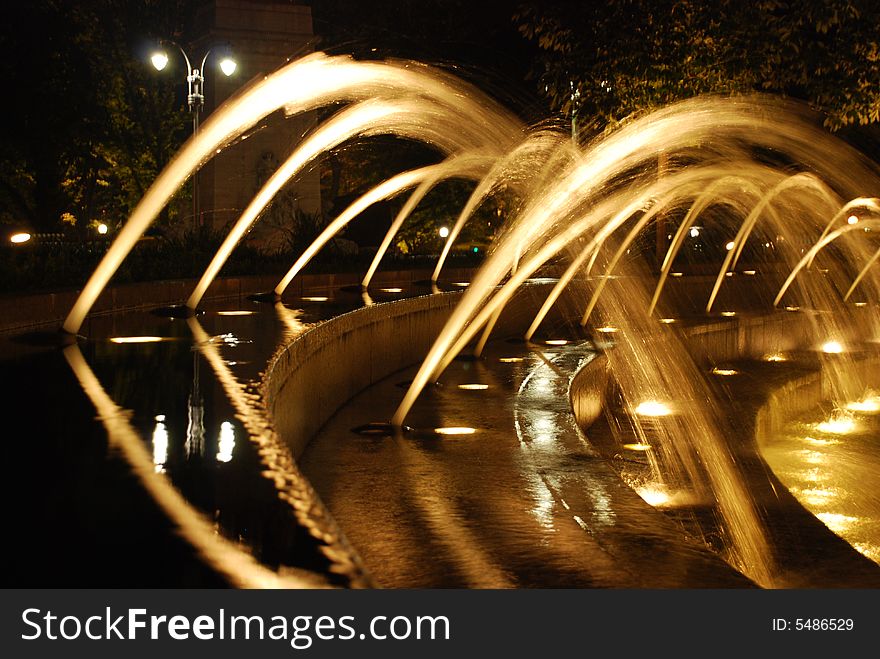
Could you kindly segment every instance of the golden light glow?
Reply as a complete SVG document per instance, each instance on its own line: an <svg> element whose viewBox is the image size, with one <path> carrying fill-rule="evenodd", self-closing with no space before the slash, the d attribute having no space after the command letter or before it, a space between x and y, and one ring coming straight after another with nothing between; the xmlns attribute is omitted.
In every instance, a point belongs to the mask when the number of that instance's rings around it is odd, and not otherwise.
<svg viewBox="0 0 880 659"><path fill-rule="evenodd" d="M548 345L557 346L561 346L566 345L570 342L568 340L560 339L551 339L544 342Z"/></svg>
<svg viewBox="0 0 880 659"><path fill-rule="evenodd" d="M828 341L821 346L822 352L829 354L839 354L845 351L841 343L837 341Z"/></svg>
<svg viewBox="0 0 880 659"><path fill-rule="evenodd" d="M448 227L444 226L439 229L438 233L440 237L446 239L449 235L450 231Z"/></svg>
<svg viewBox="0 0 880 659"><path fill-rule="evenodd" d="M828 446L840 443L836 440L828 439L816 438L809 436L803 438L806 442L815 446Z"/></svg>
<svg viewBox="0 0 880 659"><path fill-rule="evenodd" d="M723 376L729 376L738 375L739 371L732 369L717 368L713 368L711 372L716 375Z"/></svg>
<svg viewBox="0 0 880 659"><path fill-rule="evenodd" d="M504 363L518 363L523 361L525 360L521 357L501 357L503 358L499 358L499 362Z"/></svg>
<svg viewBox="0 0 880 659"><path fill-rule="evenodd" d="M822 432L832 434L848 434L854 431L856 427L856 423L852 417L845 415L836 415L816 425L816 429Z"/></svg>
<svg viewBox="0 0 880 659"><path fill-rule="evenodd" d="M637 494L646 502L650 505L656 507L661 507L668 504L671 501L669 496L659 485L646 485L636 489Z"/></svg>
<svg viewBox="0 0 880 659"><path fill-rule="evenodd" d="M770 354L764 355L763 360L769 362L783 362L788 361L787 357L782 353L774 353Z"/></svg>
<svg viewBox="0 0 880 659"><path fill-rule="evenodd" d="M672 272L671 271L670 276L675 277L682 277L684 273L680 272Z"/></svg>
<svg viewBox="0 0 880 659"><path fill-rule="evenodd" d="M615 333L619 331L618 328L610 326L606 326L597 328L595 330L601 333Z"/></svg>
<svg viewBox="0 0 880 659"><path fill-rule="evenodd" d="M827 527L836 533L841 533L846 531L851 528L861 520L856 517L834 513L823 512L816 514L816 517L822 521Z"/></svg>
<svg viewBox="0 0 880 659"><path fill-rule="evenodd" d="M725 275L727 277L733 277L735 273L733 272L726 272Z"/></svg>
<svg viewBox="0 0 880 659"><path fill-rule="evenodd" d="M309 296L301 298L302 301L313 302L325 302L329 300L329 298L325 296Z"/></svg>
<svg viewBox="0 0 880 659"><path fill-rule="evenodd" d="M97 227L97 232L101 235L106 235L108 232L108 227L105 223L100 223Z"/></svg>
<svg viewBox="0 0 880 659"><path fill-rule="evenodd" d="M672 318L662 318L661 317L660 322L664 324L671 324L676 322L676 319Z"/></svg>
<svg viewBox="0 0 880 659"><path fill-rule="evenodd" d="M790 312L794 312L799 311L800 307L798 306L791 305L785 307L785 310Z"/></svg>
<svg viewBox="0 0 880 659"><path fill-rule="evenodd" d="M856 302L853 304L857 307L864 307L868 304L866 302L862 301L858 302Z"/></svg>
<svg viewBox="0 0 880 659"><path fill-rule="evenodd" d="M231 310L229 311L218 311L217 314L221 316L246 316L255 314L257 312L245 310Z"/></svg>
<svg viewBox="0 0 880 659"><path fill-rule="evenodd" d="M21 244L29 241L32 237L30 233L24 232L13 234L10 238L10 242L14 244Z"/></svg>
<svg viewBox="0 0 880 659"><path fill-rule="evenodd" d="M736 311L723 311L722 313L721 311L721 316L728 317L732 317L736 315Z"/></svg>
<svg viewBox="0 0 880 659"><path fill-rule="evenodd" d="M641 402L634 410L634 413L640 416L659 417L671 415L672 411L669 406L661 402L654 400L650 400Z"/></svg>
<svg viewBox="0 0 880 659"><path fill-rule="evenodd" d="M383 292L390 293L399 293L403 292L403 288L392 287L390 288L385 288L379 289Z"/></svg>
<svg viewBox="0 0 880 659"><path fill-rule="evenodd" d="M854 401L849 403L845 406L847 410L852 411L866 413L875 413L880 411L880 397L876 396L871 396L859 401Z"/></svg>
<svg viewBox="0 0 880 659"><path fill-rule="evenodd" d="M458 387L459 389L468 390L485 390L489 388L489 384L475 383L468 383L466 384L459 384Z"/></svg>
<svg viewBox="0 0 880 659"><path fill-rule="evenodd" d="M746 275L752 276L756 274L756 271L754 270L745 270L744 273Z"/></svg>
<svg viewBox="0 0 880 659"><path fill-rule="evenodd" d="M847 222L849 225L853 225L859 222L859 218L854 215L852 215L847 218Z"/></svg>
<svg viewBox="0 0 880 659"><path fill-rule="evenodd" d="M129 337L114 337L109 340L112 342L118 344L131 344L144 343L159 342L165 340L164 337L152 336L131 336Z"/></svg>
<svg viewBox="0 0 880 659"><path fill-rule="evenodd" d="M735 246L735 242L734 241L730 241L726 243L725 247L727 251L729 251L733 250Z"/></svg>
<svg viewBox="0 0 880 659"><path fill-rule="evenodd" d="M435 428L434 432L441 435L468 435L476 433L476 429L469 427L442 427L440 428Z"/></svg>
<svg viewBox="0 0 880 659"><path fill-rule="evenodd" d="M624 444L623 448L634 451L647 451L651 450L651 446L647 444L637 443L631 443L629 444Z"/></svg>
<svg viewBox="0 0 880 659"><path fill-rule="evenodd" d="M467 287L471 284L468 282L453 282L453 285L459 287Z"/></svg>

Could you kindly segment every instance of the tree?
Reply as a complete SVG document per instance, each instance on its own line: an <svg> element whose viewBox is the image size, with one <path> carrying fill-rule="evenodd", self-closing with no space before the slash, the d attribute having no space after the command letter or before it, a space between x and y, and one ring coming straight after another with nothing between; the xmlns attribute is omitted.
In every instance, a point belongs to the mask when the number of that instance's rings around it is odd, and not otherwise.
<svg viewBox="0 0 880 659"><path fill-rule="evenodd" d="M806 100L826 115L826 125L833 129L878 121L880 95L875 70L880 40L880 6L871 0L762 0L752 3L735 0L619 0L615 2L574 2L567 0L522 3L513 18L520 32L538 48L537 64L533 72L541 91L555 108L570 116L589 117L601 129L631 114L702 93L772 92Z"/></svg>
<svg viewBox="0 0 880 659"><path fill-rule="evenodd" d="M66 222L83 231L90 221L122 222L186 134L184 113L179 112L173 85L150 75L145 58L147 34L175 35L182 30L178 17L192 14L189 0L162 2L155 0L86 0L37 0L7 7L7 29L0 38L0 76L6 89L14 90L7 101L7 117L0 130L4 151L0 159L0 222L26 222L40 231L58 231Z"/></svg>

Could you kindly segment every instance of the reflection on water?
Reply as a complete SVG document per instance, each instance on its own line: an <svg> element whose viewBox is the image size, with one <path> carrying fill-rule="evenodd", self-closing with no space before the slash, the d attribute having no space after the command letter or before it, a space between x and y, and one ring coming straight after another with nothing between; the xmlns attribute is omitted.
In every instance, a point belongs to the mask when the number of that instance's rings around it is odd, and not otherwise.
<svg viewBox="0 0 880 659"><path fill-rule="evenodd" d="M860 405L874 398L869 394L860 401L846 405L848 412L837 411L827 418L820 412L810 414L791 423L784 433L762 447L762 454L776 475L797 499L832 531L846 540L863 555L880 564L880 494L873 485L880 466L880 419L871 405Z"/></svg>
<svg viewBox="0 0 880 659"><path fill-rule="evenodd" d="M229 463L232 459L235 446L235 432L233 424L225 420L221 425L220 432L218 439L218 450L216 454L216 458L218 462Z"/></svg>
<svg viewBox="0 0 880 659"><path fill-rule="evenodd" d="M153 460L157 473L164 473L165 469L165 465L168 459L168 447L169 441L168 432L164 422L158 421L153 432L152 438L153 454Z"/></svg>
<svg viewBox="0 0 880 659"><path fill-rule="evenodd" d="M395 437L356 435L350 429L391 415L400 395L396 383L411 376L415 369L397 373L360 394L328 421L301 458L302 469L382 587L596 587L681 586L685 584L746 585L719 559L684 543L679 529L645 504L594 451L575 424L567 394L572 373L595 356L588 344L567 340L565 345L524 344L516 350L503 340L488 342L482 361L453 361L437 386L424 391L406 420L414 428L477 428L473 434L444 437L415 432ZM489 386L478 392L462 386L477 382ZM646 561L658 569L644 571Z"/></svg>

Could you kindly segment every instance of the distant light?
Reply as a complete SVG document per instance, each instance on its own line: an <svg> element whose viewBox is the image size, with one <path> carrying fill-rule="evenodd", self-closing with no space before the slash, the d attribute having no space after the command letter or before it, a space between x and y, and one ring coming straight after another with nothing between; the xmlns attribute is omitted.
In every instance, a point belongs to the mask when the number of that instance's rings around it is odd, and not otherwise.
<svg viewBox="0 0 880 659"><path fill-rule="evenodd" d="M664 324L671 324L677 322L675 318L662 318L661 317L660 322Z"/></svg>
<svg viewBox="0 0 880 659"><path fill-rule="evenodd" d="M868 304L866 302L862 301L858 302L856 302L853 304L857 307L864 307Z"/></svg>
<svg viewBox="0 0 880 659"><path fill-rule="evenodd" d="M744 273L745 275L754 276L756 273L756 271L754 270L745 270Z"/></svg>
<svg viewBox="0 0 880 659"><path fill-rule="evenodd" d="M769 362L783 362L788 361L787 357L781 353L771 353L773 354L768 354L763 357L763 360Z"/></svg>
<svg viewBox="0 0 880 659"><path fill-rule="evenodd" d="M108 231L108 228L106 224L102 223L100 223L97 227L97 232L101 235L106 235Z"/></svg>
<svg viewBox="0 0 880 659"><path fill-rule="evenodd" d="M459 287L467 287L471 284L468 282L454 282L453 285Z"/></svg>
<svg viewBox="0 0 880 659"><path fill-rule="evenodd" d="M740 372L734 369L713 368L711 372L713 374L721 376L731 376L736 375Z"/></svg>
<svg viewBox="0 0 880 659"><path fill-rule="evenodd" d="M666 404L651 400L640 403L634 410L634 414L641 416L658 417L671 415L672 411Z"/></svg>
<svg viewBox="0 0 880 659"><path fill-rule="evenodd" d="M109 340L112 342L118 344L129 344L144 343L159 342L164 340L164 337L152 336L130 336L128 337L114 337Z"/></svg>
<svg viewBox="0 0 880 659"><path fill-rule="evenodd" d="M162 414L160 414L155 416L155 421L160 422L164 422L166 419L166 415Z"/></svg>
<svg viewBox="0 0 880 659"><path fill-rule="evenodd" d="M302 301L313 302L325 302L329 300L329 298L325 296L311 296L309 297L305 297L301 298Z"/></svg>
<svg viewBox="0 0 880 659"><path fill-rule="evenodd" d="M795 312L799 311L800 307L795 305L785 306L785 310L791 312Z"/></svg>
<svg viewBox="0 0 880 659"><path fill-rule="evenodd" d="M595 330L601 333L616 333L619 331L618 328L610 326L606 326L597 328Z"/></svg>
<svg viewBox="0 0 880 659"><path fill-rule="evenodd" d="M847 222L849 225L853 225L859 222L859 218L854 215L852 215L847 218Z"/></svg>
<svg viewBox="0 0 880 659"><path fill-rule="evenodd" d="M235 60L227 57L222 60L219 65L221 70L224 75L228 77L234 74L237 68L237 64Z"/></svg>
<svg viewBox="0 0 880 659"><path fill-rule="evenodd" d="M684 273L680 272L673 272L669 274L671 275L669 276L676 277L682 277Z"/></svg>
<svg viewBox="0 0 880 659"><path fill-rule="evenodd" d="M435 428L434 432L441 435L466 435L473 434L477 431L473 428L467 427L442 427L440 428Z"/></svg>
<svg viewBox="0 0 880 659"><path fill-rule="evenodd" d="M728 317L732 317L736 315L736 311L723 311L722 313L721 311L721 316Z"/></svg>
<svg viewBox="0 0 880 659"><path fill-rule="evenodd" d="M652 448L650 445L641 443L632 443L628 444L624 444L623 448L634 451L648 451Z"/></svg>
<svg viewBox="0 0 880 659"><path fill-rule="evenodd" d="M243 316L252 315L257 312L245 310L232 310L230 311L218 311L217 314L221 316Z"/></svg>
<svg viewBox="0 0 880 659"><path fill-rule="evenodd" d="M29 241L32 237L30 233L24 232L13 234L10 238L10 242L14 244L22 244Z"/></svg>
<svg viewBox="0 0 880 659"><path fill-rule="evenodd" d="M700 233L699 229L696 227L692 227L689 232L691 237L695 238L699 237Z"/></svg>
<svg viewBox="0 0 880 659"><path fill-rule="evenodd" d="M154 53L151 57L151 62L156 70L161 71L165 68L168 62L168 57L166 53L161 51Z"/></svg>
<svg viewBox="0 0 880 659"><path fill-rule="evenodd" d="M459 384L457 388L464 390L485 390L489 388L489 384L475 383L468 383L464 384Z"/></svg>
<svg viewBox="0 0 880 659"><path fill-rule="evenodd" d="M733 250L735 246L735 242L733 241L729 241L726 245L725 247L727 251L729 251Z"/></svg>
<svg viewBox="0 0 880 659"><path fill-rule="evenodd" d="M516 363L523 362L525 358L519 357L503 357L499 358L499 362L504 363Z"/></svg>
<svg viewBox="0 0 880 659"><path fill-rule="evenodd" d="M449 235L450 231L448 227L443 226L442 228L441 226L438 232L440 237L446 239Z"/></svg>
<svg viewBox="0 0 880 659"><path fill-rule="evenodd" d="M473 253L477 253L479 252L479 248L475 246L474 248L473 246Z"/></svg>
<svg viewBox="0 0 880 659"><path fill-rule="evenodd" d="M735 273L733 272L726 272L725 275L727 277L733 277Z"/></svg>
<svg viewBox="0 0 880 659"><path fill-rule="evenodd" d="M828 341L821 346L822 352L829 354L839 354L845 351L842 344L837 341Z"/></svg>
<svg viewBox="0 0 880 659"><path fill-rule="evenodd" d="M552 340L547 340L546 339L545 344L555 346L561 346L569 344L568 340L560 339L550 339Z"/></svg>
<svg viewBox="0 0 880 659"><path fill-rule="evenodd" d="M383 292L390 293L400 293L404 290L401 288L397 288L393 287L391 288L385 288L379 289Z"/></svg>

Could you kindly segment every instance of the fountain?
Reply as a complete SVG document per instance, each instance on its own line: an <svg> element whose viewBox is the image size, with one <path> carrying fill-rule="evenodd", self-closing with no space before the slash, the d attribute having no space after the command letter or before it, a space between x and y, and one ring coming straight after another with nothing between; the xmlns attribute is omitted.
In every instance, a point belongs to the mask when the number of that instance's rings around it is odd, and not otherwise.
<svg viewBox="0 0 880 659"><path fill-rule="evenodd" d="M469 425L405 426L421 400L442 395L431 390L470 345L483 362L498 351L492 332L523 337L522 355L500 358L500 365L539 359L512 396L517 435L538 472L531 486L544 497L534 515L555 528L550 509L580 505L592 509L597 521L573 515L580 528L611 547L622 565L637 546L614 535L604 515L648 517L684 544L689 561L706 561L725 584L777 587L800 583L788 574L764 492L768 481L741 435L755 432L735 420L716 376L739 374L736 368L706 368L706 363L748 357L750 340L771 323L790 323L805 340L786 349L799 349L823 383L811 400L841 407L863 397L871 379L863 365L876 358L877 307L857 308L848 301L857 290L876 300L880 282L871 267L880 256L872 239L880 225L878 202L871 195L880 187L880 170L850 147L819 129L809 112L795 104L765 97L693 99L647 114L579 149L560 131L527 128L490 98L441 71L411 62L363 62L317 54L295 61L252 85L216 111L159 176L90 278L62 327L77 335L96 300L134 244L196 168L279 107L290 114L338 103L347 104L306 137L255 196L234 226L185 304L194 311L233 250L282 187L303 168L346 140L385 133L422 141L443 154L441 162L395 175L361 196L330 223L274 288L275 314L284 331L258 392L249 391L221 356L211 336L193 316L187 320L191 341L214 373L251 442L259 471L295 522L305 528L335 573L348 575L349 586L374 583L356 552L297 464L306 442L353 395L417 360L420 345L427 352L396 409L383 418L361 418L377 441L393 446L406 474L423 473L440 492L447 488L439 468L417 443L481 434ZM477 208L501 189L513 191L518 202L466 289L376 306L366 292L397 232L434 184L451 177L471 179L477 184L450 230L430 279L436 288L453 243ZM287 287L324 245L369 205L415 188L392 223L361 284L367 306L344 321L372 333L366 359L354 337L334 356L331 329L309 333L299 314L281 303ZM110 439L119 444L151 493L205 561L217 566L237 586L298 586L314 583L305 572L273 571L221 536L212 537L202 516L151 466L131 427L74 344L65 349L65 357L100 415ZM547 390L553 377L571 388L585 373L596 382L591 413L564 431L616 469L588 468L602 486L583 501L558 483L537 447L542 441L561 442L558 417L531 416L520 403ZM480 547L484 540L447 499L431 497L411 483L406 493L440 544L459 563L466 585L517 586L517 578ZM319 354L339 361L324 366L330 401L318 397L308 424L278 406L293 368L320 380ZM701 253L713 268L711 277L689 277L700 296L684 294L677 280L685 256ZM492 391L498 384L465 381L457 386L464 392ZM727 343L698 352L693 346L714 332ZM535 341L549 327L566 335L542 346ZM642 504L662 509L676 502L675 524ZM876 580L874 565L849 556L853 566ZM398 330L404 344L393 358L386 344ZM876 555L877 539L859 538L866 555ZM712 315L720 300L742 306ZM605 509L610 499L627 502L619 512ZM351 373L368 358L368 378ZM589 583L622 584L605 574ZM758 422L762 446L771 433ZM305 396L308 383L289 386ZM545 355L545 346L558 346L559 354ZM565 542L579 545L569 528ZM792 312L775 309L785 300ZM736 271L744 261L754 269Z"/></svg>

